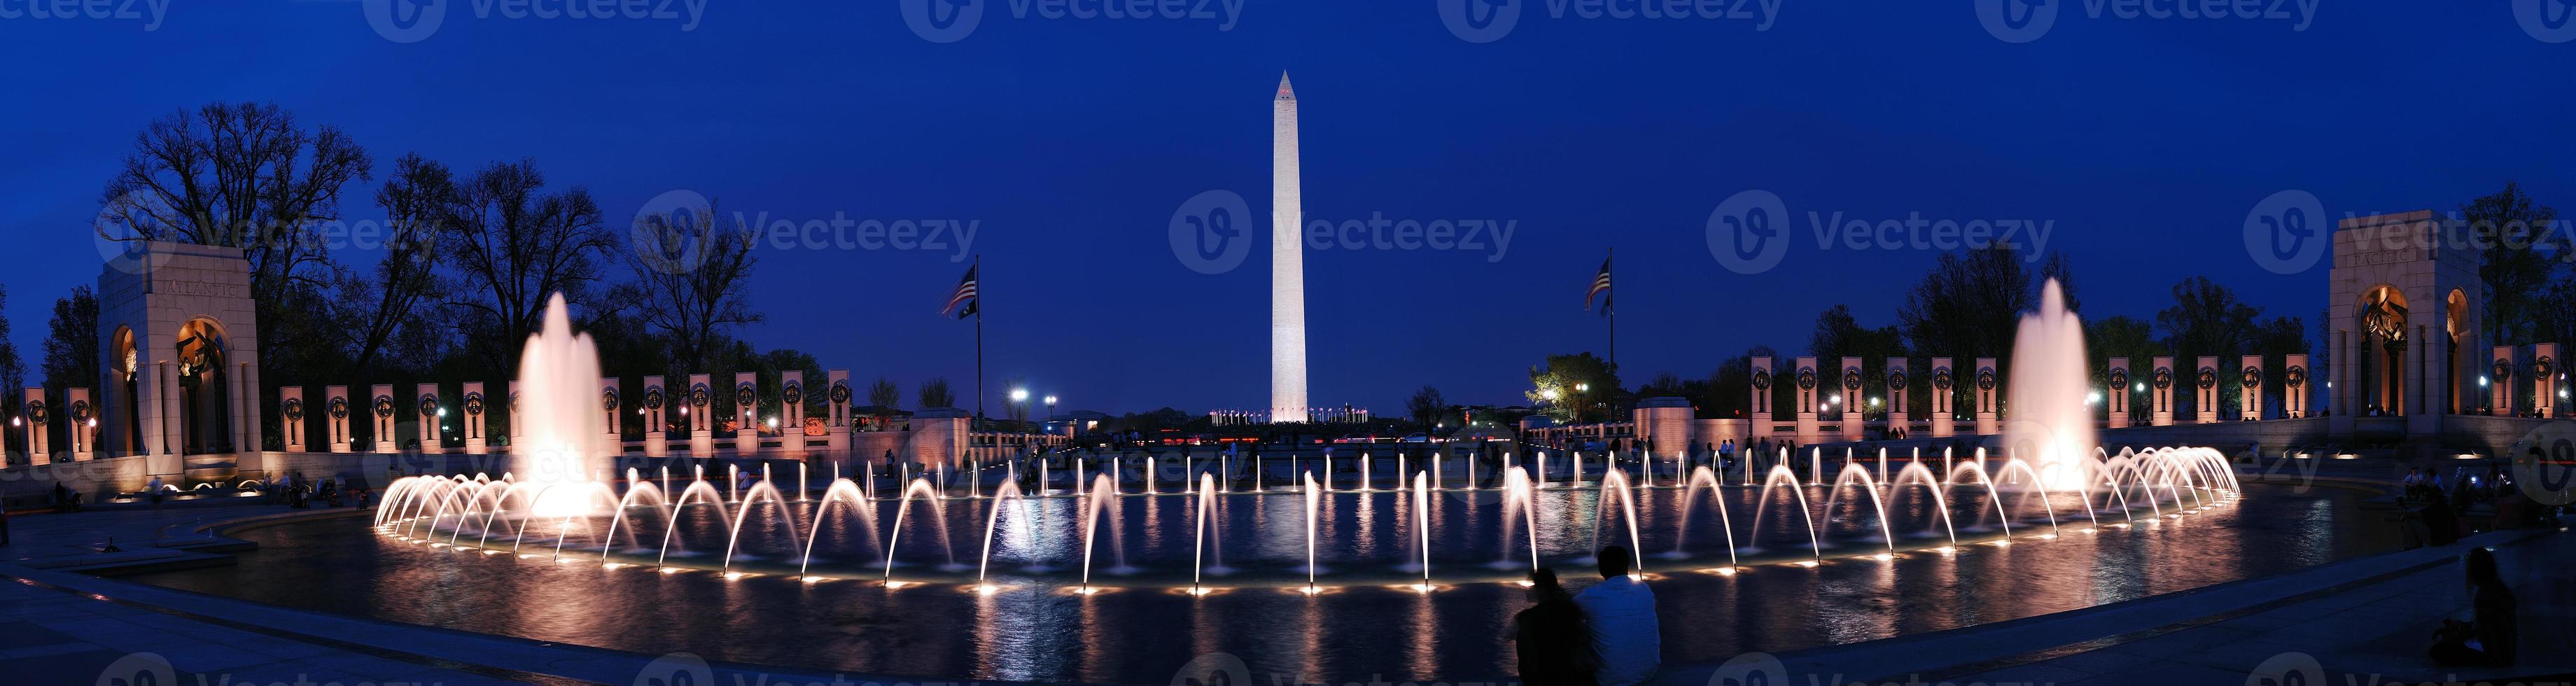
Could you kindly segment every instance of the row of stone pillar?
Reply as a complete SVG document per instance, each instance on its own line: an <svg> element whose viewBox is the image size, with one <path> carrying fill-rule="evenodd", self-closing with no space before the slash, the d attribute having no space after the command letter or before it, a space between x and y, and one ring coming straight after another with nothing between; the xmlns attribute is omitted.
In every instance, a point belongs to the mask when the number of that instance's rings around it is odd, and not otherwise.
<svg viewBox="0 0 2576 686"><path fill-rule="evenodd" d="M514 380L504 398L487 398L484 382L464 382L454 395L446 395L438 383L419 383L409 397L397 397L393 384L375 384L366 397L353 397L348 386L326 386L318 408L308 406L302 386L281 387L279 404L289 452L310 452L306 422L318 411L328 429L323 449L333 453L398 451L397 433L406 413L417 419L413 433L419 452L446 453L443 422L452 406L462 414L456 431L465 454L485 454L498 444L486 433L490 415L515 416L521 392ZM644 377L641 391L630 398L617 377L600 379L600 406L606 440L623 445L623 428L630 419L641 424L644 454L658 458L671 452L667 428L674 412L688 428L690 453L704 456L717 450L716 424L723 408L716 407L712 374L691 374L683 388L668 388L662 375ZM734 374L736 431L724 444L738 454L764 453L759 430L774 421L784 439L776 451L790 457L805 454L806 384L801 371L784 371L774 387L782 409L777 417L762 419L757 412L762 385L755 371ZM858 428L846 369L826 372L826 446L831 451L846 450ZM369 422L368 440L360 442L350 428L358 420ZM524 437L526 426L508 421L509 439Z"/></svg>
<svg viewBox="0 0 2576 686"><path fill-rule="evenodd" d="M2176 384L2188 382L2194 391L2196 423L2220 422L2221 383L2239 384L2243 396L2236 420L2266 419L2265 357L2247 354L2234 369L2221 369L2218 356L2200 356L2189 380L2181 379L2172 356L2156 356L2145 380L2132 381L2129 358L2108 359L2106 398L2110 428L2123 428L2134 422L2130 391L2151 390L2148 422L2159 427L2177 422ZM1866 381L1862 357L1842 357L1837 371L1820 368L1816 357L1798 357L1787 390L1794 394L1797 435L1808 441L1819 438L1821 412L1830 404L1826 395L1839 388L1844 408L1858 404ZM1969 372L1974 432L1981 436L2000 433L2000 385L1995 358L1979 357ZM1951 357L1931 358L1930 438L1946 438L1956 434L1958 372ZM1773 436L1772 418L1776 387L1773 357L1751 358L1751 437L1766 438ZM2294 353L2284 358L2282 418L2310 417L2308 355ZM1908 396L1911 388L1907 357L1886 358L1883 368L1888 427L1907 427ZM1842 440L1862 440L1867 422L1847 419L1839 425ZM2510 348L2499 348L2499 360L2510 360ZM2551 360L2555 351L2552 345L2538 359Z"/></svg>

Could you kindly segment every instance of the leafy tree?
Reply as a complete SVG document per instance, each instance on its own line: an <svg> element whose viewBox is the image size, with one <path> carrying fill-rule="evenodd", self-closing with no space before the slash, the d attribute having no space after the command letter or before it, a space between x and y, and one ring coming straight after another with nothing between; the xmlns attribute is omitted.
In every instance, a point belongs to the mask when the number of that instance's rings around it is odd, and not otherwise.
<svg viewBox="0 0 2576 686"><path fill-rule="evenodd" d="M10 324L5 315L0 314L0 389L19 389L25 387L25 366L11 337ZM18 417L18 407L22 400L17 393L0 393L0 413ZM0 313L4 313L7 295L5 286L0 286ZM6 445L6 441L0 441L0 445ZM13 436L6 440L17 440Z"/></svg>
<svg viewBox="0 0 2576 686"><path fill-rule="evenodd" d="M2011 347L2020 314L2038 305L2032 272L2010 244L1996 243L1987 249L1939 255L1933 268L1908 293L1898 312L1898 326L1916 354L1911 366L1928 382L1933 356L1954 358L1953 406L1964 409L1971 406L1967 399L1972 387L1974 357L1996 357L1999 376L2008 379ZM1916 395L1924 398L1924 409L1929 409L1929 392Z"/></svg>
<svg viewBox="0 0 2576 686"><path fill-rule="evenodd" d="M2525 341L2543 317L2540 298L2555 269L2546 251L2552 249L2573 255L2550 230L2556 210L2538 203L2509 180L2501 191L2472 200L2459 208L2470 234L2482 243L2485 263L2479 269L2487 300L2484 334L2489 341ZM2439 300L2418 297L2420 307L2439 307Z"/></svg>
<svg viewBox="0 0 2576 686"><path fill-rule="evenodd" d="M1544 366L1530 368L1532 390L1524 393L1532 403L1545 403L1547 415L1558 422L1568 424L1583 423L1612 415L1625 394L1616 373L1616 366L1589 352L1548 356ZM1558 398L1553 401L1546 400L1551 392Z"/></svg>
<svg viewBox="0 0 2576 686"><path fill-rule="evenodd" d="M58 397L65 388L78 387L97 389L103 379L100 369L99 312L97 300L89 286L76 286L70 295L56 301L49 324L49 332L43 343L44 357L42 364L46 388Z"/></svg>
<svg viewBox="0 0 2576 686"><path fill-rule="evenodd" d="M672 356L682 364L701 369L731 329L765 320L763 315L752 308L746 293L750 274L758 261L752 252L756 235L745 227L720 225L721 216L712 205L637 217L626 258L635 282L619 286L614 301L636 303L641 317L657 335L673 345Z"/></svg>
<svg viewBox="0 0 2576 686"><path fill-rule="evenodd" d="M2084 320L2087 356L2097 384L2106 384L2110 358L2124 358L2128 360L2131 381L2127 387L2115 389L2105 388L2106 393L2130 393L2132 411L2145 411L2147 397L2135 390L2139 384L2149 383L2152 376L2154 356L2170 354L2170 349L2155 336L2153 324L2125 315ZM2102 411L2107 416L2109 403L2105 402Z"/></svg>
<svg viewBox="0 0 2576 686"><path fill-rule="evenodd" d="M1864 397L1882 397L1886 394L1884 368L1887 358L1907 356L1903 335L1896 326L1865 328L1858 325L1847 305L1838 304L1819 314L1810 339L1809 349L1819 360L1822 387L1830 388L1826 395L1841 392L1839 365L1842 357L1858 357L1862 359ZM1845 402L1857 405L1864 401L1859 398L1848 398Z"/></svg>
<svg viewBox="0 0 2576 686"><path fill-rule="evenodd" d="M950 387L949 382L943 377L936 377L925 382L919 387L917 397L922 409L954 408L956 402L956 398Z"/></svg>
<svg viewBox="0 0 2576 686"><path fill-rule="evenodd" d="M490 371L514 370L525 340L540 327L543 309L552 295L563 292L569 300L580 301L587 285L600 279L595 258L616 244L602 224L601 211L584 187L548 192L546 178L532 160L513 163L497 163L480 170L459 189L440 238L441 249L463 281L457 303L469 315L465 325L473 349Z"/></svg>
<svg viewBox="0 0 2576 686"><path fill-rule="evenodd" d="M867 401L870 405L892 409L898 408L900 401L900 391L897 385L889 378L880 376L872 384L868 392Z"/></svg>
<svg viewBox="0 0 2576 686"><path fill-rule="evenodd" d="M1410 417L1426 432L1431 432L1445 418L1449 405L1439 390L1426 384L1408 399L1406 406Z"/></svg>
<svg viewBox="0 0 2576 686"><path fill-rule="evenodd" d="M303 128L290 113L273 104L217 103L155 119L135 138L135 149L101 191L102 211L93 231L103 240L176 242L241 249L250 266L250 291L261 326L259 360L277 379L315 372L337 349L346 329L328 320L328 311L312 304L331 300L326 286L336 270L325 248L323 228L337 217L342 190L350 182L369 178L372 158L349 135L335 127Z"/></svg>
<svg viewBox="0 0 2576 686"><path fill-rule="evenodd" d="M458 190L447 167L412 153L397 160L395 171L374 196L376 204L387 213L384 254L377 265L373 281L342 274L336 286L341 296L328 302L347 304L337 317L353 339L349 374L363 378L374 371L383 353L394 347L419 348L425 341L422 335L434 335L419 314L422 305L443 288L438 266L436 240L449 221L447 213L457 201ZM410 340L397 340L402 334L412 334Z"/></svg>

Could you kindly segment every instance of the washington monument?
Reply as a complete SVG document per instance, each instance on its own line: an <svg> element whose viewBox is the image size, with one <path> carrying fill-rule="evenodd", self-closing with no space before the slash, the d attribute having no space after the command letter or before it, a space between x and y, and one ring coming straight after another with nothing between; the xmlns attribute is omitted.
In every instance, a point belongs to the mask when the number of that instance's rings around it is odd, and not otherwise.
<svg viewBox="0 0 2576 686"><path fill-rule="evenodd" d="M1303 296L1302 231L1302 196L1300 179L1297 102L1287 75L1284 71L1274 101L1274 116L1272 224L1272 337L1270 422L1306 422L1309 416L1306 371L1306 333Z"/></svg>

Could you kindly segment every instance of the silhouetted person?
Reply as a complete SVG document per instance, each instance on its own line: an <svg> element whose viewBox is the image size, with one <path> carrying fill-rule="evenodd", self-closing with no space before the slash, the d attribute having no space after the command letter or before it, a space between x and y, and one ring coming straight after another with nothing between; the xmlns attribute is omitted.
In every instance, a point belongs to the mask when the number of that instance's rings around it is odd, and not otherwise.
<svg viewBox="0 0 2576 686"><path fill-rule="evenodd" d="M1540 569L1532 572L1530 594L1533 605L1516 614L1513 620L1513 639L1516 645L1519 669L1523 682L1532 686L1590 686L1596 683L1597 660L1594 654L1592 636L1583 612L1560 584L1552 569Z"/></svg>
<svg viewBox="0 0 2576 686"><path fill-rule="evenodd" d="M1644 682L1655 674L1660 665L1660 636L1653 593L1643 581L1630 573L1633 561L1632 553L1624 547L1608 546L1598 553L1599 572L1603 581L1583 591L1574 598L1592 628L1594 651L1600 662L1595 676L1600 686L1627 686Z"/></svg>
<svg viewBox="0 0 2576 686"><path fill-rule="evenodd" d="M2429 654L2436 663L2445 666L2504 666L2514 663L2518 638L2516 602L2511 591L2501 580L2493 554L2485 548L2472 548L2464 560L2467 581L2472 598L2473 622L2465 623L2446 619Z"/></svg>

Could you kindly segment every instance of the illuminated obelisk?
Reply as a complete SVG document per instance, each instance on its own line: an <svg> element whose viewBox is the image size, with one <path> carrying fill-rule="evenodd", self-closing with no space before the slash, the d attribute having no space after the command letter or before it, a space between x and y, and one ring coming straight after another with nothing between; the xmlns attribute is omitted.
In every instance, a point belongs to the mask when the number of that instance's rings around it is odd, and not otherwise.
<svg viewBox="0 0 2576 686"><path fill-rule="evenodd" d="M1302 232L1302 198L1300 178L1297 101L1284 71L1274 101L1274 153L1272 216L1272 388L1270 418L1273 422L1306 422L1308 403L1306 376L1306 334L1303 293Z"/></svg>

